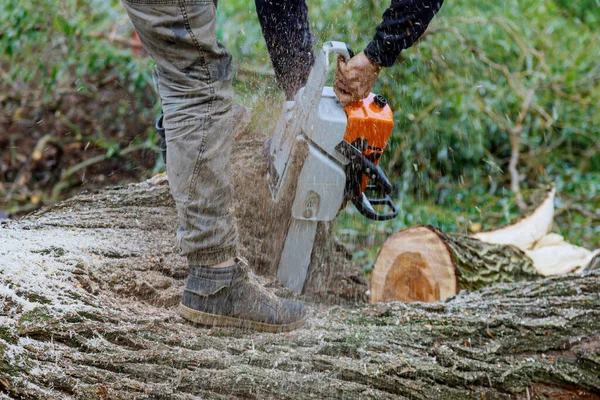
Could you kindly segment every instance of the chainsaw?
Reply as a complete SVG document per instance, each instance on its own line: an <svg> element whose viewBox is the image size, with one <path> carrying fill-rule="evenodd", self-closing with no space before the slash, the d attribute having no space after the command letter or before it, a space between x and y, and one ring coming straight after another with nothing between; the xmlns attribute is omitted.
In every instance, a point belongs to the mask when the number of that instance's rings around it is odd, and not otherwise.
<svg viewBox="0 0 600 400"><path fill-rule="evenodd" d="M341 42L325 42L318 54L305 86L296 95L293 101L286 102L280 115L269 148L270 165L267 178L274 202L291 202L291 219L281 255L278 261L278 279L287 287L300 293L304 285L319 222L332 221L348 202L352 202L358 211L367 218L379 221L393 219L399 212L390 197L392 185L378 164L392 131L394 124L392 111L384 97L371 93L367 98L344 106L337 99L332 87L325 86L330 68L330 55L342 56L347 62L353 56L350 48Z"/></svg>

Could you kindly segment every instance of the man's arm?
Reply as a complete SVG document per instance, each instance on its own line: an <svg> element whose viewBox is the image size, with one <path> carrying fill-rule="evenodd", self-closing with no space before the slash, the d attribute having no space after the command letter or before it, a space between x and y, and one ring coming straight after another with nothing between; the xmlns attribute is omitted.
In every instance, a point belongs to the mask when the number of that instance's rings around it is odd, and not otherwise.
<svg viewBox="0 0 600 400"><path fill-rule="evenodd" d="M284 90L287 100L293 100L298 90L305 85L314 61L312 50L312 36L310 32L308 16L308 10L305 0L255 0L257 13L263 34L272 63L278 83Z"/></svg>
<svg viewBox="0 0 600 400"><path fill-rule="evenodd" d="M367 96L375 82L382 67L388 67L394 64L401 51L412 46L425 31L430 22L441 7L443 0L392 0L390 7L384 12L382 23L377 26L374 37L365 50L346 63L342 60L338 60L338 69L336 76L335 90L339 100L343 103L361 99Z"/></svg>
<svg viewBox="0 0 600 400"><path fill-rule="evenodd" d="M392 0L390 7L383 13L383 22L377 26L375 34L371 42L364 51L365 55L373 62L383 67L389 67L393 65L398 57L401 51L412 46L425 31L436 13L438 12L442 5L443 0Z"/></svg>

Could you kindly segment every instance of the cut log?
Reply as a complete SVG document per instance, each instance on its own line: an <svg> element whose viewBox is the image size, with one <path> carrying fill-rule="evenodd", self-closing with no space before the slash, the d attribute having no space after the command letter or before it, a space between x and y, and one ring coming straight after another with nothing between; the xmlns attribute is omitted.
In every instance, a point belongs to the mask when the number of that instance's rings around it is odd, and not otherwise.
<svg viewBox="0 0 600 400"><path fill-rule="evenodd" d="M459 283L455 265L452 260L452 256L447 246L434 229L422 226L404 230L390 237L383 245L374 264L371 276L370 301L374 303L378 302L399 301L410 302L414 301L435 302L458 293Z"/></svg>
<svg viewBox="0 0 600 400"><path fill-rule="evenodd" d="M530 258L515 246L486 243L468 236L446 234L435 228L427 226L420 226L403 230L390 237L383 245L376 259L371 276L370 301L374 303L378 302L401 301L409 302L414 301L434 302L445 299L463 289L474 290L503 282L511 282L538 279L539 276Z"/></svg>

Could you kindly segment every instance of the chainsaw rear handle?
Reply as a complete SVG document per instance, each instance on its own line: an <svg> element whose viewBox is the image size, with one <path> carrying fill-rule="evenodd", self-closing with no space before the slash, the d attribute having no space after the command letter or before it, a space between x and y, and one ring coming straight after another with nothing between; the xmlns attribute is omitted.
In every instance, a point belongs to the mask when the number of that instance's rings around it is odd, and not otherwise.
<svg viewBox="0 0 600 400"><path fill-rule="evenodd" d="M344 140L336 146L336 150L350 161L348 173L352 174L357 173L359 177L365 176L369 179L369 183L363 192L357 195L353 195L352 202L360 213L367 218L378 221L390 220L397 216L398 211L395 205L389 196L392 191L392 185L380 166L376 165L370 160L357 148ZM388 206L392 211L388 213L380 213L374 210L374 205L381 205ZM380 198L371 198L366 195L364 191L375 191L383 194L384 196Z"/></svg>
<svg viewBox="0 0 600 400"><path fill-rule="evenodd" d="M389 180L383 171L380 166L374 164L369 160L365 157L361 161L365 164L364 174L368 176L368 177L371 182L372 186L387 195L389 195L392 191L392 186Z"/></svg>
<svg viewBox="0 0 600 400"><path fill-rule="evenodd" d="M352 202L358 211L364 216L369 219L377 221L384 221L394 219L398 214L398 210L388 194L386 194L384 198L368 198L364 192L353 198ZM392 211L388 213L379 213L374 209L373 205L383 205L388 206Z"/></svg>
<svg viewBox="0 0 600 400"><path fill-rule="evenodd" d="M370 160L356 147L350 144L344 140L336 146L336 150L349 160L360 172L368 177L371 184L378 188L378 191L382 192L386 195L389 195L392 191L392 185L380 166L376 165Z"/></svg>

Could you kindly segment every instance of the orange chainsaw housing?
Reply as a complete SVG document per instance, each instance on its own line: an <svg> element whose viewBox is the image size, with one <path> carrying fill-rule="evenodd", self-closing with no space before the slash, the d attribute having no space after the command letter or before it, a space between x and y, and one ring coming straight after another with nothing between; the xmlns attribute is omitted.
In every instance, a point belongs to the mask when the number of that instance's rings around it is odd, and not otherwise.
<svg viewBox="0 0 600 400"><path fill-rule="evenodd" d="M348 119L345 133L344 140L350 144L354 145L361 142L367 144L360 149L364 156L377 165L386 146L391 135L394 124L393 112L387 103L382 107L375 102L375 96L372 92L368 97L362 100L347 104L344 108ZM369 179L365 176L362 177L361 194L367 186Z"/></svg>

